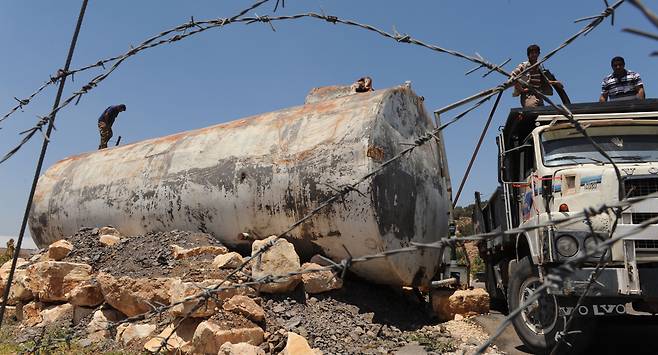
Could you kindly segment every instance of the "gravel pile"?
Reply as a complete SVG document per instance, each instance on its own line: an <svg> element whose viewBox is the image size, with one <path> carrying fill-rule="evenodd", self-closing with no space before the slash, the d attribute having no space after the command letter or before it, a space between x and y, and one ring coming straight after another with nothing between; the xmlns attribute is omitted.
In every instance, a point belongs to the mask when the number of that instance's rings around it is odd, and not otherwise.
<svg viewBox="0 0 658 355"><path fill-rule="evenodd" d="M411 290L399 289L371 284L348 274L341 289L314 295L306 294L301 284L292 294L260 294L260 302L266 314L265 326L265 341L260 347L268 354L277 354L285 347L288 331L294 332L307 339L310 346L321 350L326 354L365 354L424 353L433 354L472 352L478 342L482 341L486 335L480 328L465 320L439 324L434 316L427 298L423 299ZM86 228L67 238L75 248L63 261L88 263L96 271L103 271L118 277L180 277L185 280L223 279L232 270L218 270L211 265L214 256L205 254L178 260L174 259L171 245L175 244L187 249L200 246L223 246L209 234L178 231L151 233L144 235L122 237L118 244L108 247L100 243L98 229ZM229 328L254 325L251 321L228 312L219 312L211 318ZM110 339L104 346L103 350L138 351L142 348L122 347ZM158 331L174 320L166 315L150 321L157 323ZM91 316L71 331L77 334L83 331ZM247 280L247 275L242 275L232 281Z"/></svg>
<svg viewBox="0 0 658 355"><path fill-rule="evenodd" d="M390 288L369 284L354 278L349 278L342 289L322 294L307 296L302 292L282 296L262 295L264 308L267 314L266 330L273 334L268 340L276 351L284 340L286 331L292 331L305 337L311 346L322 350L327 354L386 354L410 344L418 344L430 353L440 353L453 350L452 339L443 327L429 327L437 322L432 319L426 305L414 299L415 295L398 292Z"/></svg>
<svg viewBox="0 0 658 355"><path fill-rule="evenodd" d="M187 280L194 280L208 278L221 278L227 273L219 270L211 270L210 265L214 257L213 255L204 254L181 260L174 260L171 245L175 244L184 248L189 248L201 246L222 246L222 243L218 241L208 234L181 231L159 232L142 235L122 237L119 243L111 247L105 246L99 242L98 228L83 228L74 235L66 238L70 242L74 245L74 249L63 261L87 263L96 271L102 271L117 276L144 277L181 277Z"/></svg>

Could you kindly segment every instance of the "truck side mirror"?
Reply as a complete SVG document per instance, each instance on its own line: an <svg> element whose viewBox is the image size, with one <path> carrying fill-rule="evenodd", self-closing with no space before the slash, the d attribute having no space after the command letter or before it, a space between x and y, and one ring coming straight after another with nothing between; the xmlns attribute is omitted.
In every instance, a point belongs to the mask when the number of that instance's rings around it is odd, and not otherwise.
<svg viewBox="0 0 658 355"><path fill-rule="evenodd" d="M542 196L546 202L547 201L552 197L553 190L552 179L552 175L546 175L542 177Z"/></svg>
<svg viewBox="0 0 658 355"><path fill-rule="evenodd" d="M497 147L498 145L497 164L498 182L502 184L504 180L504 175L502 171L503 169L503 156L501 146L501 137L497 135L496 139Z"/></svg>
<svg viewBox="0 0 658 355"><path fill-rule="evenodd" d="M500 155L499 153L498 158L498 180L501 184L506 180L505 177L504 159L504 155Z"/></svg>
<svg viewBox="0 0 658 355"><path fill-rule="evenodd" d="M501 184L508 182L515 181L518 179L514 176L509 176L509 170L507 166L509 154L513 152L517 152L514 156L518 157L518 151L523 150L530 148L532 149L534 147L530 144L525 144L518 146L505 151L498 155L498 179Z"/></svg>

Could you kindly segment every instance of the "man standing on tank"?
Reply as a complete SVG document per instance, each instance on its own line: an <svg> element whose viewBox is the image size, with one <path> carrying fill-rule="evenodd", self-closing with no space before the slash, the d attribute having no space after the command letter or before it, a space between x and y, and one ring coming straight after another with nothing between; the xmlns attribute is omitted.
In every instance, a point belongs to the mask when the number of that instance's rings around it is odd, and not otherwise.
<svg viewBox="0 0 658 355"><path fill-rule="evenodd" d="M99 150L107 148L107 144L113 135L112 126L115 120L119 113L125 111L127 107L123 104L119 104L121 105L109 106L102 114L98 120L98 126L100 134L100 141Z"/></svg>

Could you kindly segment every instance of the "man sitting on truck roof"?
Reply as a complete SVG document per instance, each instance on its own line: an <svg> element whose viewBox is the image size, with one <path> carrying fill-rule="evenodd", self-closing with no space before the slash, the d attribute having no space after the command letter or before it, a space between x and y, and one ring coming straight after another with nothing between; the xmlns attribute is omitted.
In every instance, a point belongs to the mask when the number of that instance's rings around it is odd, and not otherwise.
<svg viewBox="0 0 658 355"><path fill-rule="evenodd" d="M615 101L641 99L645 99L645 93L642 81L638 73L625 69L625 61L623 57L617 56L612 59L611 62L613 73L608 75L603 79L601 95L599 99L600 102L605 102L606 100Z"/></svg>
<svg viewBox="0 0 658 355"><path fill-rule="evenodd" d="M541 65L538 65L523 74L520 79L529 84L529 86L547 96L553 95L552 85L562 88L562 83L556 80L550 72ZM542 98L534 93L528 88L523 86L519 83L515 81L513 96L515 97L520 95L520 99L522 107L535 107L544 105ZM531 66L537 63L540 52L540 46L533 44L527 48L527 56L528 60L520 64L510 73L515 76L524 71Z"/></svg>

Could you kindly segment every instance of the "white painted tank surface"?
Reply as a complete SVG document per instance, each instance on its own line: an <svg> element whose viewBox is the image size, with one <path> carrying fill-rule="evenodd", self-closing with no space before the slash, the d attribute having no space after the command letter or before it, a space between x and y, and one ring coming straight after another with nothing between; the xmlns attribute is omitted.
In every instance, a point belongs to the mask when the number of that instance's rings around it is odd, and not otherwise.
<svg viewBox="0 0 658 355"><path fill-rule="evenodd" d="M114 226L125 235L174 230L208 232L229 246L244 247L249 245L242 232L261 239L282 232L342 186L353 183L407 146L400 143L413 141L434 126L424 108L421 98L407 85L364 93L351 93L343 87L314 88L304 105L186 132L78 155L57 162L40 177L29 221L32 235L37 244L42 247L83 227ZM447 235L450 189L443 144L433 140L359 186L360 194L352 191L343 200L325 209L286 236L304 260L318 252L338 261L347 256L346 249L355 257L408 246L413 242L429 243ZM438 269L439 253L434 250L424 250L356 264L352 269L359 276L378 283L397 285L427 285Z"/></svg>

